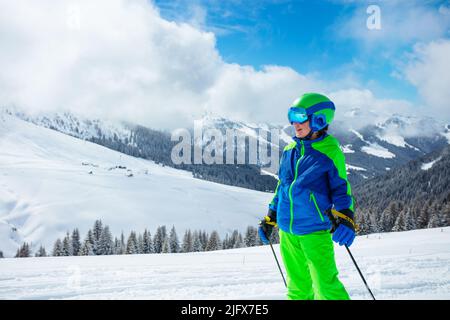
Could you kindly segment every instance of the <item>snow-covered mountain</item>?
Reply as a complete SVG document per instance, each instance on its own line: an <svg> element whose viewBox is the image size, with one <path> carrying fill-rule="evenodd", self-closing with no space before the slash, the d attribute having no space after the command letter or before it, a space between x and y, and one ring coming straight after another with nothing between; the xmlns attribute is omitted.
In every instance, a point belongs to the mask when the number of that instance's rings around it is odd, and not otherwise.
<svg viewBox="0 0 450 320"><path fill-rule="evenodd" d="M154 231L158 225L176 226L179 233L188 228L197 229L216 230L222 235L235 229L243 230L249 225L254 225L265 211L272 194L224 185L193 178L190 172L159 165L151 161L134 157L25 121L3 112L0 116L0 248L6 256L12 256L23 241L32 242L34 250L42 244L50 250L56 238L64 236L65 232L79 227L82 237L97 218L110 226L112 234L119 235L122 230L126 233L132 230L142 231L146 228Z"/></svg>
<svg viewBox="0 0 450 320"><path fill-rule="evenodd" d="M330 133L337 137L346 156L349 179L353 184L362 182L370 178L381 175L394 168L399 167L432 151L440 149L450 142L450 125L428 117L419 117L394 114L378 116L364 112L356 108L345 114L345 119L336 120L330 128ZM130 123L113 123L108 121L87 119L80 116L67 113L51 114L36 116L30 116L22 112L10 111L21 119L83 139L88 140L131 155L153 160L173 167L170 157L171 151L175 143L170 140L170 133L157 131ZM280 150L291 141L294 134L292 127L288 125L265 123L249 123L242 121L233 120L209 114L205 114L197 123L201 125L203 129L219 129L224 135L227 129L232 129L247 136L252 140L262 136L267 138L263 142L273 143L278 146ZM280 141L271 141L269 132L273 129L280 130ZM248 142L242 141L238 142L237 150L249 150ZM372 117L375 122L368 122L366 117ZM251 188L254 182L242 185ZM194 171L190 166L184 169ZM211 177L202 175L205 180ZM265 184L265 180L256 183ZM260 190L267 190L268 185ZM200 144L199 140L194 142Z"/></svg>
<svg viewBox="0 0 450 320"><path fill-rule="evenodd" d="M20 259L0 259L0 299L205 299L285 299L285 288L269 247L261 246L250 248L190 253L134 255L30 258ZM403 232L374 234L356 237L351 250L372 291L377 299L450 299L450 285L448 268L450 264L450 227ZM371 299L354 266L345 249L335 244L335 254L341 280L346 287L352 299ZM279 245L274 245L274 249L280 259Z"/></svg>
<svg viewBox="0 0 450 320"><path fill-rule="evenodd" d="M354 129L352 124L361 122L360 117L364 116L355 110L346 120L335 121L330 127L329 132L338 138L341 143L341 147L346 156L349 178L352 183L358 183L382 174L394 168L399 167L430 152L440 149L450 143L450 126L431 118L423 118L393 114L383 118L378 118L379 122ZM251 137L257 137L259 132L263 132L265 137L271 129L279 129L281 133L279 142L280 150L293 140L291 138L294 134L293 129L290 125L262 124L253 124L216 117L207 116L203 121L203 126L207 128L217 128L223 131L230 128L246 133Z"/></svg>

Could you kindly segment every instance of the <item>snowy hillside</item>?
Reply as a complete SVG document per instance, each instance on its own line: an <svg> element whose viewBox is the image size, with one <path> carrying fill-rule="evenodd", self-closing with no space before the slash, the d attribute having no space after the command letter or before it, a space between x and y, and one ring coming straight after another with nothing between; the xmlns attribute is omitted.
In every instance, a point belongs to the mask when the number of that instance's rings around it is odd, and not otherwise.
<svg viewBox="0 0 450 320"><path fill-rule="evenodd" d="M283 283L273 258L269 246L197 253L74 257L59 257L12 259L0 259L0 299L284 299L285 291ZM404 232L375 234L357 237L351 248L352 252L377 299L450 299L450 280L449 276L450 256L450 227L439 229L429 229ZM348 290L352 299L371 299L348 255L343 247L335 246L337 264L340 271L340 278ZM279 257L279 246L274 246Z"/></svg>
<svg viewBox="0 0 450 320"><path fill-rule="evenodd" d="M150 161L132 157L19 119L4 113L0 116L0 248L7 257L13 255L22 241L32 242L34 250L41 244L50 249L56 239L77 226L83 236L97 218L110 226L112 233L118 235L123 230L126 234L131 230L141 231L145 228L155 230L158 225L166 224L169 228L174 224L180 234L186 228L211 230L215 229L222 235L235 229L243 230L249 225L254 225L265 211L272 194L222 185L193 178L190 172L160 166Z"/></svg>

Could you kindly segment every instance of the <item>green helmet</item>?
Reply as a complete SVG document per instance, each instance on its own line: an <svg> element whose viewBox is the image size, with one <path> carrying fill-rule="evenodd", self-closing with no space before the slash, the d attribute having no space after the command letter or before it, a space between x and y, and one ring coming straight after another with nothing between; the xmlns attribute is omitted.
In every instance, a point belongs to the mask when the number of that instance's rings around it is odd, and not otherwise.
<svg viewBox="0 0 450 320"><path fill-rule="evenodd" d="M291 123L296 122L304 122L310 119L310 126L313 132L321 130L331 123L334 117L335 109L334 103L324 95L316 93L305 93L300 98L296 99L290 108L288 114L288 118Z"/></svg>

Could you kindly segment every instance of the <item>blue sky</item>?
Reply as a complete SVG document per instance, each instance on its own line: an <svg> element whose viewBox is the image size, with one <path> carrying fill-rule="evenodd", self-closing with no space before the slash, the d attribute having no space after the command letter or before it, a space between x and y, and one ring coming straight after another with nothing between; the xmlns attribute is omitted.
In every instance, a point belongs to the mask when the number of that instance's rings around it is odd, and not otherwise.
<svg viewBox="0 0 450 320"><path fill-rule="evenodd" d="M359 87L371 89L375 94L384 98L399 99L406 99L414 103L418 102L418 93L416 87L401 77L402 62L410 53L418 43L442 38L449 39L449 16L441 13L450 7L447 1L327 1L165 1L156 0L155 2L165 19L190 23L205 30L213 32L217 38L217 47L225 62L253 66L257 69L264 65L275 65L288 66L303 74L316 74L323 79L340 81L344 79L352 79ZM366 24L369 14L365 11L370 4L378 4L381 14L381 30L368 30ZM425 21L417 21L420 16L426 17Z"/></svg>

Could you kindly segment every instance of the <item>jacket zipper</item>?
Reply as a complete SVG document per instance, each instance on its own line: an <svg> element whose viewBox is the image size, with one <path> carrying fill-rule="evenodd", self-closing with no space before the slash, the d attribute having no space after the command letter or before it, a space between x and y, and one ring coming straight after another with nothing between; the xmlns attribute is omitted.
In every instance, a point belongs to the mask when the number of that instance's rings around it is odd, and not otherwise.
<svg viewBox="0 0 450 320"><path fill-rule="evenodd" d="M304 143L301 139L302 148L301 146L301 155L299 159L297 160L295 168L295 172L294 179L291 184L289 188L290 211L290 233L293 233L292 229L294 216L293 204L292 191L293 184L294 184L297 178L298 174L298 168L300 160L303 158L305 150L304 147Z"/></svg>
<svg viewBox="0 0 450 320"><path fill-rule="evenodd" d="M324 219L319 207L316 200L315 196L311 190L310 193L310 202L312 198L313 201L315 206L315 207L317 211L320 216L322 222L324 222Z"/></svg>

